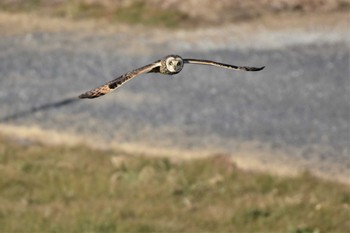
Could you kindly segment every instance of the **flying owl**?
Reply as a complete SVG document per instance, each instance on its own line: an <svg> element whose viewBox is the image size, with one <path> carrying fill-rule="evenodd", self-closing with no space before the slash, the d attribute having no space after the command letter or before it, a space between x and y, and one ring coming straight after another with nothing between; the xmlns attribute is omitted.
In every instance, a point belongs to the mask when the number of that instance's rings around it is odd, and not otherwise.
<svg viewBox="0 0 350 233"><path fill-rule="evenodd" d="M116 89L126 82L135 77L143 73L159 73L167 75L173 75L179 73L183 68L184 64L192 64L209 65L224 68L236 70L241 71L259 71L265 68L263 67L258 67L238 66L226 64L208 60L194 59L184 59L178 55L168 55L162 59L158 60L153 63L134 70L118 77L103 85L91 90L84 93L79 96L79 98L96 98L106 94Z"/></svg>

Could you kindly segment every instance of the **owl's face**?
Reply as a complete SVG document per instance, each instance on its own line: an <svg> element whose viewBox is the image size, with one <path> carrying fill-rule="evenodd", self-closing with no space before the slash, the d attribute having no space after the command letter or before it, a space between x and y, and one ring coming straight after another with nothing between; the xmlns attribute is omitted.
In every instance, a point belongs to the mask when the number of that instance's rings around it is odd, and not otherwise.
<svg viewBox="0 0 350 233"><path fill-rule="evenodd" d="M178 56L170 56L168 57L167 57L165 62L166 66L166 67L169 71L173 73L177 73L181 71L183 67L184 64L182 58Z"/></svg>

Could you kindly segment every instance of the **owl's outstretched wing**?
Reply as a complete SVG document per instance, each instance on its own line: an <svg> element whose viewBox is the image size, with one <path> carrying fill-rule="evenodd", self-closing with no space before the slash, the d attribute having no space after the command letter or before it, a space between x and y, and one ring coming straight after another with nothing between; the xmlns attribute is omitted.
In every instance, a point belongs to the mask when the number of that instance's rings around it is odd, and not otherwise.
<svg viewBox="0 0 350 233"><path fill-rule="evenodd" d="M194 59L183 59L184 63L195 64L205 65L209 65L224 68L231 69L241 71L259 71L265 68L265 66L259 67L238 66L227 64L226 64L208 60Z"/></svg>
<svg viewBox="0 0 350 233"><path fill-rule="evenodd" d="M155 62L155 63L144 66L140 68L134 70L118 77L111 81L101 86L86 92L80 95L79 98L96 98L106 94L116 89L126 82L140 74L144 73L149 72L153 69L160 66L160 62Z"/></svg>

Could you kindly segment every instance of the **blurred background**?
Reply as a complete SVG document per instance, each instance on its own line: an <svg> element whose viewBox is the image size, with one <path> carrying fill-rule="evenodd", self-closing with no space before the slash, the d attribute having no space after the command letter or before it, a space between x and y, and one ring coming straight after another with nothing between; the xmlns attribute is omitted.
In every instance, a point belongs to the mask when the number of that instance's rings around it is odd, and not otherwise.
<svg viewBox="0 0 350 233"><path fill-rule="evenodd" d="M76 156L95 172L94 156L82 156L90 153L99 157L103 166L112 166L109 175L120 168L113 159L115 155L140 155L172 158L166 162L131 162L132 175L126 172L128 167L122 161L127 182L144 168L140 164L150 164L152 177L159 167L175 166L170 161L174 159L223 156L240 168L256 171L261 170L274 174L290 175L306 171L329 180L349 183L350 167L350 70L349 52L350 40L350 0L248 0L244 1L232 0L212 1L200 0L114 0L0 0L0 132L3 143L2 167L9 172L8 166L20 163L25 172L42 177L48 169L44 164L35 169L29 159L23 166L20 154L29 152L41 160L40 154L57 153L52 163L62 155L65 159ZM170 77L157 74L142 75L128 82L115 92L95 100L77 100L78 95L131 70L153 62L169 54L178 54L185 58L207 59L235 65L266 66L261 72L238 72L206 66L186 65L181 73ZM8 204L7 196L22 192L22 186L11 191L3 187L11 187L6 178L12 172L2 174L3 195L0 201ZM274 214L264 209L254 209L245 216L252 222L261 217L266 218ZM299 227L293 223L289 228L279 228L275 230L295 230L295 232L318 232L319 227ZM31 195L20 198L26 207L31 205L35 191L31 191ZM61 148L84 145L83 153ZM181 199L185 206L192 208L194 198ZM265 228L230 228L240 230L261 230ZM42 214L52 217L52 206ZM52 193L58 192L54 181L45 181L53 184ZM34 151L38 143L44 147L43 151ZM350 199L346 191L342 200L347 203ZM71 189L77 189L81 183L71 183ZM182 228L154 228L150 230L184 229ZM207 168L202 163L192 169ZM207 229L205 224L200 228L188 228L193 230ZM61 166L76 166L73 161ZM67 229L89 230L93 228L72 228ZM86 174L77 172L76 179ZM141 228L121 228L145 231ZM5 213L9 210L4 207L0 213ZM95 151L86 152L85 146ZM235 219L229 223L238 226ZM347 228L320 228L341 230ZM239 223L243 224L246 220L242 217ZM46 199L40 195L39 202ZM272 182L270 188L277 184Z"/></svg>

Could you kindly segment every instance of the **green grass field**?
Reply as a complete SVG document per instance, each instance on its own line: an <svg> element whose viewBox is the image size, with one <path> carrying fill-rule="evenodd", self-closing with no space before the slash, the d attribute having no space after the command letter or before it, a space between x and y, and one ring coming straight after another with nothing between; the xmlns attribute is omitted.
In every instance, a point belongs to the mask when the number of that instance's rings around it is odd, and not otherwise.
<svg viewBox="0 0 350 233"><path fill-rule="evenodd" d="M0 137L0 232L301 232L350 232L350 187L320 180L306 173L294 178L278 177L270 175L240 170L224 156L186 161L176 161L166 158L148 158L144 156L126 154L120 151L105 151L93 150L83 146L75 147L51 147L38 144L19 145Z"/></svg>

